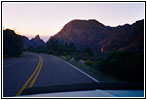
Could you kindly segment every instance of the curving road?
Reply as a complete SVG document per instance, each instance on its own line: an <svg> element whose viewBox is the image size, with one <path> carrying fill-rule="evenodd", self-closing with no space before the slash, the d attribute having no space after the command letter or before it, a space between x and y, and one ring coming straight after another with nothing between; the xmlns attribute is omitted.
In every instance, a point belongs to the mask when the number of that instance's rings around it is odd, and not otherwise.
<svg viewBox="0 0 147 100"><path fill-rule="evenodd" d="M80 83L84 83L99 82L85 73L71 65L54 56L50 55L33 53L25 52L26 57L16 58L4 58L3 65L3 97L21 95L24 90L24 89L28 88L37 87L49 86L56 85L75 84Z"/></svg>

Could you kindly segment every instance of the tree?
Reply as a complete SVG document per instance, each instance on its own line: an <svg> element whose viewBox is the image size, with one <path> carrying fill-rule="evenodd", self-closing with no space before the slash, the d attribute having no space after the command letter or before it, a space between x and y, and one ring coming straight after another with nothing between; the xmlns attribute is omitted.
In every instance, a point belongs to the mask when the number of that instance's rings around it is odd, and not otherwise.
<svg viewBox="0 0 147 100"><path fill-rule="evenodd" d="M47 42L46 45L48 51L52 53L55 52L57 52L59 46L59 42L58 39L54 38L51 37Z"/></svg>
<svg viewBox="0 0 147 100"><path fill-rule="evenodd" d="M74 52L76 50L75 47L74 43L72 42L71 42L68 47L69 47L69 52Z"/></svg>
<svg viewBox="0 0 147 100"><path fill-rule="evenodd" d="M47 51L45 46L39 45L41 46L39 46L34 50L38 53L46 53Z"/></svg>
<svg viewBox="0 0 147 100"><path fill-rule="evenodd" d="M33 52L34 51L34 47L32 46L31 45L28 49L28 51Z"/></svg>
<svg viewBox="0 0 147 100"><path fill-rule="evenodd" d="M13 30L7 29L3 31L3 42L4 48L3 46L4 56L6 55L9 56L16 56L20 55L23 51L23 44L22 37L21 36L16 34Z"/></svg>

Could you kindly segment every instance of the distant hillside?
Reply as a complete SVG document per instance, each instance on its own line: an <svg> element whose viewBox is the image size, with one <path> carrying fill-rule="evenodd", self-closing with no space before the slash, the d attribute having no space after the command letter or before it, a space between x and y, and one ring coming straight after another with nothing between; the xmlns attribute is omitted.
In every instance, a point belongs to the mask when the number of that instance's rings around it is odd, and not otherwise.
<svg viewBox="0 0 147 100"><path fill-rule="evenodd" d="M92 48L93 51L100 52L118 51L127 49L130 50L134 49L135 47L135 50L139 50L140 48L143 50L144 32L144 20L137 21L133 24L132 25L126 24L122 26L112 27L103 25L103 24L95 20L72 20L64 26L62 30L55 35L50 38L55 38L60 40L60 42L67 43L73 42L75 45L77 49L81 49L89 47ZM139 45L139 49L138 47Z"/></svg>
<svg viewBox="0 0 147 100"><path fill-rule="evenodd" d="M38 35L36 35L35 38L33 38L30 40L32 43L33 44L37 47L41 45L41 46L45 46L45 42L41 39L40 40L40 36Z"/></svg>
<svg viewBox="0 0 147 100"><path fill-rule="evenodd" d="M27 49L31 46L35 48L39 47L40 46L45 46L45 43L42 39L41 40L39 35L36 35L34 39L33 37L30 41L27 37L23 36L22 35L23 38L24 48Z"/></svg>
<svg viewBox="0 0 147 100"><path fill-rule="evenodd" d="M17 56L21 55L21 54L23 50L23 44L22 37L21 36L16 34L13 30L7 29L5 30L3 30L3 50L4 56Z"/></svg>
<svg viewBox="0 0 147 100"><path fill-rule="evenodd" d="M23 39L24 49L28 49L30 46L35 47L27 37L23 36L22 37Z"/></svg>

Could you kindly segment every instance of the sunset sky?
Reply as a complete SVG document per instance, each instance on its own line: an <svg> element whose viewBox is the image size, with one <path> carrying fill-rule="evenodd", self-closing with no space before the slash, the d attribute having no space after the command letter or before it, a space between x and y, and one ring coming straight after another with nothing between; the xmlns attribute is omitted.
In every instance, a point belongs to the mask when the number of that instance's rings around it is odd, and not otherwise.
<svg viewBox="0 0 147 100"><path fill-rule="evenodd" d="M31 3L31 2L3 2L2 9L2 15L3 29L7 28L14 29L18 34L27 36L30 38L34 37L35 35L39 34L44 41L47 41L49 37L55 34L61 30L65 24L74 19L81 19L86 20L91 19L95 19L105 25L114 26L122 25L127 23L131 24L138 20L144 19L145 14L144 11L145 8L144 3L99 3L101 2L94 3L96 2L90 3L86 2L78 3L62 3L44 2L35 2Z"/></svg>

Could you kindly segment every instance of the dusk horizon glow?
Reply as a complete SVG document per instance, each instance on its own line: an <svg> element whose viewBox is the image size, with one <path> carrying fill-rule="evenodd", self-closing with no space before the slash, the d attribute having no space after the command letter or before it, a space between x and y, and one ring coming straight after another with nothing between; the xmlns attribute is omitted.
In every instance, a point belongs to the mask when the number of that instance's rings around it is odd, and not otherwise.
<svg viewBox="0 0 147 100"><path fill-rule="evenodd" d="M112 27L120 25L128 24L132 24L136 22L138 20L144 19L145 14L144 10L145 8L144 3L99 3L101 2L93 3L62 3L49 2L43 3L33 3L27 2L29 3L23 2L19 3L11 2L4 2L2 5L2 19L3 23L2 24L5 30L5 28L7 28L15 30L18 34L23 35L29 37L29 39L39 34L42 39L46 42L50 36L54 36L53 35L58 33L63 27L66 24L70 21L75 19L79 19L84 20L94 19L107 26L112 26Z"/></svg>

